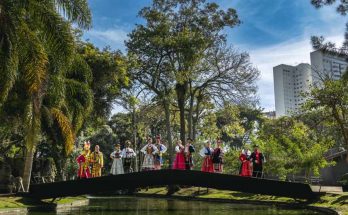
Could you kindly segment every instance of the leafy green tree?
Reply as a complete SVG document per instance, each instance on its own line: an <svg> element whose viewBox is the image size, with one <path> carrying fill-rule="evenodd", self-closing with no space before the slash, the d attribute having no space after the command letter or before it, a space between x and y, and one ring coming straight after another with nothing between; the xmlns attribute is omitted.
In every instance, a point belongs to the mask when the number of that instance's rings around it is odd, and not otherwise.
<svg viewBox="0 0 348 215"><path fill-rule="evenodd" d="M25 132L24 139L27 147L25 164L23 178L25 189L28 190L29 186L34 151L38 141L38 135L40 132L40 127L41 115L46 112L42 106L44 97L47 92L51 78L57 71L62 71L69 64L74 51L74 40L69 21L77 23L79 27L88 28L91 22L90 12L86 0L78 0L68 1L62 0L58 1L10 0L5 0L0 2L0 42L0 74L2 77L0 85L0 108L9 99L8 97L12 90L19 90L24 102L23 121ZM52 107L48 110L58 123L62 132L65 137L66 145L70 145L72 141L73 133L67 117L59 107ZM63 18L62 14L68 19Z"/></svg>
<svg viewBox="0 0 348 215"><path fill-rule="evenodd" d="M127 59L118 51L111 51L108 47L101 50L97 48L91 43L85 43L80 41L79 44L78 52L87 63L91 69L92 75L92 80L91 84L92 86L94 99L93 104L94 108L89 121L90 124L102 125L106 123L110 116L114 104L116 100L120 95L122 89L130 84L130 80L128 74L128 66Z"/></svg>
<svg viewBox="0 0 348 215"><path fill-rule="evenodd" d="M185 105L189 84L189 80L195 78L196 69L205 55L207 50L215 45L220 41L224 40L225 36L221 33L224 27L232 27L239 24L239 20L235 10L230 8L225 11L220 9L216 3L207 3L203 0L192 1L190 0L154 0L151 6L143 8L138 15L146 20L146 25L138 25L136 29L131 35L132 40L141 41L145 44L150 45L155 48L144 50L144 54L150 59L155 59L154 62L160 62L159 67L163 70L162 77L166 79L175 79L174 85L180 116L180 140L185 141L186 124L185 121ZM136 32L140 32L137 36Z"/></svg>
<svg viewBox="0 0 348 215"><path fill-rule="evenodd" d="M291 118L284 117L276 120L265 121L259 132L253 142L259 145L266 157L265 169L265 173L269 175L277 176L280 178L284 179L288 176L302 174L307 178L312 175L319 175L319 170L332 164L325 159L325 152L333 146L334 142L332 138L325 136L310 129L304 124Z"/></svg>
<svg viewBox="0 0 348 215"><path fill-rule="evenodd" d="M346 149L348 149L348 82L344 79L339 80L325 80L322 87L313 87L311 91L306 94L307 100L305 104L304 103L304 108L307 112L311 112L313 110L320 110L325 112L330 113L330 117L334 120L341 134L342 139ZM348 156L347 159L348 162Z"/></svg>

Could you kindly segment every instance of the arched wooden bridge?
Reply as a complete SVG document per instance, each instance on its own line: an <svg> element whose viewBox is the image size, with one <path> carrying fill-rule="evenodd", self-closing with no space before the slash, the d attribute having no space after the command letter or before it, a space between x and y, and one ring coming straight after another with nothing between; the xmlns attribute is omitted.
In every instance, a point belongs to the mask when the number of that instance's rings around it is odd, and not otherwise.
<svg viewBox="0 0 348 215"><path fill-rule="evenodd" d="M311 199L317 197L318 193L313 192L309 184L288 182L282 181L264 179L250 178L232 175L208 173L204 172L196 171L168 170L160 170L156 171L138 172L127 174L78 180L30 185L30 192L25 194L27 196L40 199L82 195L87 194L97 194L124 189L128 189L165 186L170 185L180 185L201 187L205 187L224 190L238 191L242 192L267 195L288 197L302 199Z"/></svg>

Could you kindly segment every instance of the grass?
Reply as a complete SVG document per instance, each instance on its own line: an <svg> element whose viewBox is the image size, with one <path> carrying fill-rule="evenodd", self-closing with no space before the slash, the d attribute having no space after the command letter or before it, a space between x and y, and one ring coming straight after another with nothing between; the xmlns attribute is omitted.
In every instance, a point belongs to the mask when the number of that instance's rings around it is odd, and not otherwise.
<svg viewBox="0 0 348 215"><path fill-rule="evenodd" d="M28 207L20 201L23 199L20 197L0 197L0 211L1 209L16 208L23 208Z"/></svg>
<svg viewBox="0 0 348 215"><path fill-rule="evenodd" d="M19 208L23 208L34 207L40 205L45 205L45 204L49 205L70 204L75 201L87 199L83 196L73 197L68 197L54 200L53 202L53 199L47 199L40 201L34 201L36 200L20 197L11 196L9 197L0 197L0 210L2 209Z"/></svg>
<svg viewBox="0 0 348 215"><path fill-rule="evenodd" d="M294 204L301 203L310 206L329 208L335 210L339 212L343 215L348 215L348 193L336 194L327 194L323 196L319 199L313 202L307 203L304 201L296 200L291 198L270 196L264 195L258 195L238 192L232 191L224 191L212 189L207 190L207 188L199 188L196 187L192 188L182 188L172 196L187 197L192 197L204 199L224 199L236 201L255 201L273 203L281 203ZM145 194L150 194L165 195L167 192L166 188L153 188L146 190L142 190L138 193Z"/></svg>

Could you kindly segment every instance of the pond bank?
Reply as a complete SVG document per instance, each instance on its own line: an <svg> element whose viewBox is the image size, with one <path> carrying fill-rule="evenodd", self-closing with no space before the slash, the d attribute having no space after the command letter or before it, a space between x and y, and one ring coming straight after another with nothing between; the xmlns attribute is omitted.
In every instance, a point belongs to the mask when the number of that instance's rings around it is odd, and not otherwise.
<svg viewBox="0 0 348 215"><path fill-rule="evenodd" d="M194 188L183 188L168 197L166 188L162 187L163 188L154 188L146 190L141 190L136 194L131 196L141 197L162 198L195 201L220 202L223 203L266 205L270 205L281 208L288 209L308 209L314 211L322 212L324 214L333 214L348 215L348 193L338 194L326 194L316 201L308 202L289 198L250 194L230 191L224 191L211 189L192 187ZM63 198L58 200L47 199L42 201L35 201L31 199L13 196L1 197L0 195L0 215L19 214L26 214L28 210L49 211L53 211L57 210L61 212L68 211L73 207L86 206L89 202L88 198L84 196Z"/></svg>
<svg viewBox="0 0 348 215"><path fill-rule="evenodd" d="M88 205L89 201L86 197L82 196L76 197L69 197L60 199L53 201L52 199L48 199L40 201L36 201L28 198L18 197L11 195L12 196L0 197L0 215L24 214L26 214L28 210L41 211L53 211L57 210L59 211L63 211L68 208L69 209L73 207L85 206Z"/></svg>
<svg viewBox="0 0 348 215"><path fill-rule="evenodd" d="M219 202L224 202L240 204L274 205L274 206L282 208L293 208L295 209L304 208L324 213L325 214L333 214L348 215L348 193L338 194L327 194L323 196L319 199L311 202L307 202L302 200L295 200L290 198L270 196L249 194L231 191L225 191L203 188L182 188L170 196L166 195L167 193L166 188L153 188L146 190L142 190L136 195L140 197L167 198L176 198L178 199L189 200Z"/></svg>

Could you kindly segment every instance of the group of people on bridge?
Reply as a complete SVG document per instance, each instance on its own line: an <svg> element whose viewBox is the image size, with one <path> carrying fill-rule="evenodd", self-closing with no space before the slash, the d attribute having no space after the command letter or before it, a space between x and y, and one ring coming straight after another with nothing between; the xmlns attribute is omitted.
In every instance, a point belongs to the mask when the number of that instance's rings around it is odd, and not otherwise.
<svg viewBox="0 0 348 215"><path fill-rule="evenodd" d="M104 161L103 154L100 150L99 146L95 144L95 150L92 152L90 151L91 143L87 140L84 144L84 149L80 155L76 159L79 166L78 173L78 178L83 178L100 177L102 174L102 169L104 166ZM225 148L223 146L221 139L217 139L215 148L212 148L211 141L206 141L203 148L199 151L199 155L203 158L202 162L201 171L213 173L223 173L224 156L226 152ZM162 142L160 136L156 136L154 144L151 137L147 138L147 142L143 148L138 151L144 155L141 168L144 171L160 170L163 165L163 155L167 152L167 148ZM131 143L128 139L125 143L123 150L120 144L116 144L114 151L110 154L110 158L112 161L112 165L110 171L110 175L115 175L133 172L133 163L137 154L131 147ZM262 177L262 166L265 159L263 155L259 150L257 146L255 146L254 153L247 149L243 149L239 157L241 164L239 175L246 177ZM172 164L172 169L181 170L191 170L194 166L194 162L193 155L196 151L191 138L188 138L184 145L181 140L177 140L175 148L175 158Z"/></svg>

